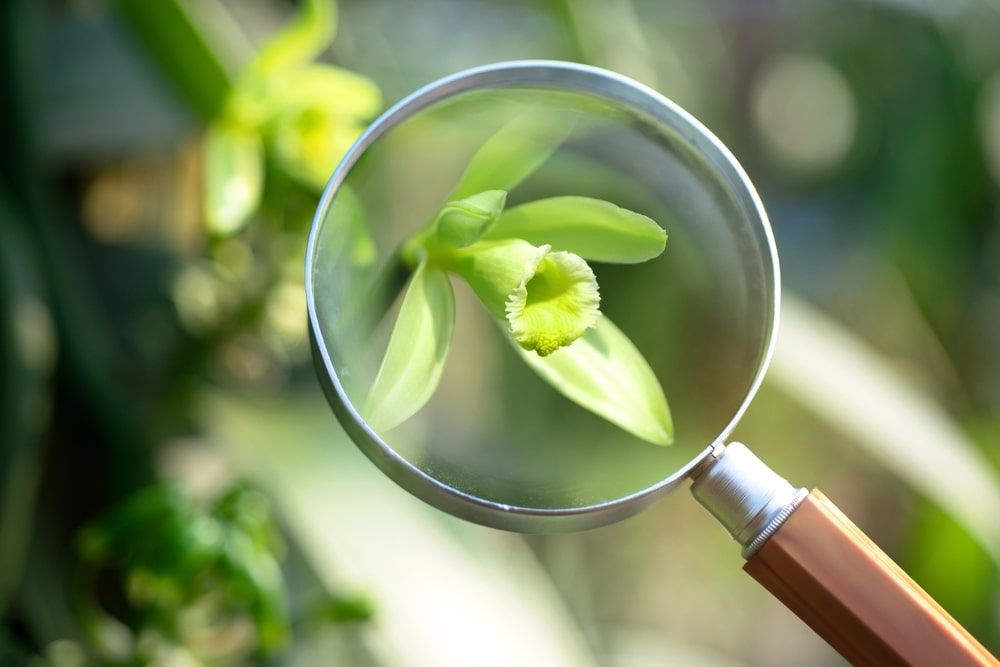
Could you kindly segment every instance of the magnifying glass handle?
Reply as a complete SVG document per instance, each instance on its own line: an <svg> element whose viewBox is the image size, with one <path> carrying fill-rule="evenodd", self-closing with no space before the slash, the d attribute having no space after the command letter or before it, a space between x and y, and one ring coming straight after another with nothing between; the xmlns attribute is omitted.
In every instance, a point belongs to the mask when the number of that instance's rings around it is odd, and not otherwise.
<svg viewBox="0 0 1000 667"><path fill-rule="evenodd" d="M813 490L747 562L743 568L854 665L996 665L1000 663L818 490Z"/></svg>
<svg viewBox="0 0 1000 667"><path fill-rule="evenodd" d="M1000 665L1000 663L820 492L794 488L738 442L714 451L710 461L695 473L692 493L730 532L744 548L745 570L854 665L959 667Z"/></svg>

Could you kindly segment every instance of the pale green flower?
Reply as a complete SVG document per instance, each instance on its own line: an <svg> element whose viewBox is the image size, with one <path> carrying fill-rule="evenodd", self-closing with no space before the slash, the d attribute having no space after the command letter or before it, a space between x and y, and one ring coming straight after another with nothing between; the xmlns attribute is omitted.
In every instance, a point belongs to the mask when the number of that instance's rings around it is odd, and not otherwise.
<svg viewBox="0 0 1000 667"><path fill-rule="evenodd" d="M229 235L243 228L259 207L264 191L265 152L293 179L314 190L321 190L344 153L361 133L368 119L375 115L383 103L377 86L368 78L331 65L311 62L330 44L336 28L336 8L330 0L305 0L295 18L266 44L244 70L227 99L222 112L210 125L205 140L204 212L207 226L214 234Z"/></svg>
<svg viewBox="0 0 1000 667"><path fill-rule="evenodd" d="M290 110L281 114L276 122L272 142L276 158L288 173L305 184L318 190L323 188L339 161L364 129L357 119L346 118L317 107Z"/></svg>
<svg viewBox="0 0 1000 667"><path fill-rule="evenodd" d="M463 248L477 241L490 229L494 226L502 212L505 204L507 193L501 190L493 190L476 194L464 199L447 203L424 230L410 238L401 249L402 259L411 266L416 266L430 253L446 253L455 248Z"/></svg>
<svg viewBox="0 0 1000 667"><path fill-rule="evenodd" d="M496 222L504 209L507 193L502 190L491 190L476 194L462 200L450 202L444 206L431 227L435 243L459 248L469 246L483 236Z"/></svg>
<svg viewBox="0 0 1000 667"><path fill-rule="evenodd" d="M242 227L258 207L263 186L263 151L261 139L257 131L237 123L220 121L209 126L204 139L203 194L205 223L212 232L221 235L228 235Z"/></svg>
<svg viewBox="0 0 1000 667"><path fill-rule="evenodd" d="M431 398L441 378L454 326L454 301L448 273L464 280L537 375L567 398L647 442L665 446L673 442L673 418L655 373L626 335L601 313L599 286L588 261L628 264L649 261L663 252L667 233L652 219L602 200L573 196L539 199L505 210L507 193L547 159L569 132L565 123L550 123L544 118L517 119L489 139L476 153L457 185L455 194L423 228L400 247L400 259L415 271L407 287L385 356L362 411L375 429L391 430L420 410Z"/></svg>
<svg viewBox="0 0 1000 667"><path fill-rule="evenodd" d="M368 119L377 113L382 103L381 95L376 85L368 78L331 65L313 64L278 77L269 87L267 94L272 106L266 120L265 130L276 158L285 171L306 185L318 190L323 188L339 161L363 130Z"/></svg>
<svg viewBox="0 0 1000 667"><path fill-rule="evenodd" d="M506 323L513 338L523 348L545 356L559 348L571 344L593 325L599 313L600 298L596 279L589 265L580 256L564 251L554 253L549 245L535 246L518 238L500 241L481 241L464 248L441 252L432 258L464 279L491 313L500 320Z"/></svg>
<svg viewBox="0 0 1000 667"><path fill-rule="evenodd" d="M580 257L568 252L548 252L549 246L542 246L547 249L545 255L537 265L530 279L523 281L506 300L506 316L514 338L525 350L533 350L543 357L575 341L594 325L600 313L599 308L600 298L596 278L590 266Z"/></svg>

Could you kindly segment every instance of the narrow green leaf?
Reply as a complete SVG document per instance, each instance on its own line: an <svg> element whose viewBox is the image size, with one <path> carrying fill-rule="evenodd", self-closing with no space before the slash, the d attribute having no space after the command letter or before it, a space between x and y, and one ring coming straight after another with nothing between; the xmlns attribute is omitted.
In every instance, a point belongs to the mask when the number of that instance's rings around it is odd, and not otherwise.
<svg viewBox="0 0 1000 667"><path fill-rule="evenodd" d="M239 64L232 56L233 45L224 38L236 25L227 12L219 7L213 12L207 9L212 3L192 2L188 0L116 0L117 9L146 52L195 111L205 120L212 118L222 109L226 96L232 87Z"/></svg>
<svg viewBox="0 0 1000 667"><path fill-rule="evenodd" d="M511 121L485 142L472 158L451 199L462 199L487 190L512 190L540 166L556 149L568 135L573 127L562 119L533 115L524 115Z"/></svg>
<svg viewBox="0 0 1000 667"><path fill-rule="evenodd" d="M449 202L441 210L434 224L433 231L435 241L451 247L466 247L480 239L497 221L505 204L507 193L502 190L490 190L472 196L462 200Z"/></svg>
<svg viewBox="0 0 1000 667"><path fill-rule="evenodd" d="M602 315L597 319L595 326L572 344L543 357L514 345L524 361L555 389L571 400L636 436L653 444L668 445L673 442L673 424L668 404L656 376L644 358L627 337L607 318Z"/></svg>
<svg viewBox="0 0 1000 667"><path fill-rule="evenodd" d="M18 212L5 187L0 187L0 356L0 395L7 398L0 403L0 549L0 610L6 611L24 573L34 526L38 520L36 506L51 405L51 378L57 359L57 334L46 294L48 286L36 242L28 232L33 225ZM4 653L0 650L0 664Z"/></svg>
<svg viewBox="0 0 1000 667"><path fill-rule="evenodd" d="M367 421L375 430L384 431L396 427L421 409L433 394L440 380L451 341L455 316L454 296L449 279L444 271L422 264L413 275L408 286L382 363L365 403L364 413Z"/></svg>
<svg viewBox="0 0 1000 667"><path fill-rule="evenodd" d="M576 196L561 196L529 202L504 211L499 220L484 236L489 239L521 238L535 245L551 245L554 251L568 251L592 261L619 263L640 263L656 257L663 252L667 238L665 231L652 219L602 200Z"/></svg>
<svg viewBox="0 0 1000 667"><path fill-rule="evenodd" d="M275 73L294 68L311 61L321 54L331 43L335 35L337 24L337 15L336 4L331 0L301 0L300 7L294 17L275 35L266 43L249 69L250 75L266 77Z"/></svg>
<svg viewBox="0 0 1000 667"><path fill-rule="evenodd" d="M259 135L253 130L229 123L216 123L209 126L204 141L204 213L207 226L212 232L223 235L232 233L242 228L257 208L261 197L263 181L263 151Z"/></svg>

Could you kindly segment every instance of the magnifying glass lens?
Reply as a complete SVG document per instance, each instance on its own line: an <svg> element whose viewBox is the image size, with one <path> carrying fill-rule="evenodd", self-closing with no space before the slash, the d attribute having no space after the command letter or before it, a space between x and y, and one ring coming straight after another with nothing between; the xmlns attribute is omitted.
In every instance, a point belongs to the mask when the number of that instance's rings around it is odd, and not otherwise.
<svg viewBox="0 0 1000 667"><path fill-rule="evenodd" d="M747 208L685 126L691 120L673 106L668 110L674 124L642 103L562 85L520 87L498 82L442 96L383 125L361 152L348 156L318 216L312 267L315 327L338 391L330 394L342 419L366 418L366 402L400 313L407 280L420 257L401 262L400 249L438 217L443 206L467 189L507 191L504 210L547 198L573 196L605 201L654 220L669 235L664 253L645 262L623 264L589 260L600 290L600 311L621 330L647 362L669 403L674 429L672 445L652 444L566 397L526 363L499 319L462 277L448 273L454 296L454 329L437 386L424 406L402 423L383 430L358 422L353 431L443 486L489 503L538 510L586 508L644 492L669 477L728 431L754 385L768 343L774 312L771 259ZM494 164L463 186L473 161L483 160L484 149Z"/></svg>

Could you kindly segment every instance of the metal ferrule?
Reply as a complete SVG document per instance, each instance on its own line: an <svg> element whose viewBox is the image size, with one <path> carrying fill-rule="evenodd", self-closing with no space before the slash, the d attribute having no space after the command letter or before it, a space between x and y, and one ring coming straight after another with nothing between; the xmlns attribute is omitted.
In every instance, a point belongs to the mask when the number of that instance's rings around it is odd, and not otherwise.
<svg viewBox="0 0 1000 667"><path fill-rule="evenodd" d="M747 560L754 555L808 495L805 488L796 488L772 470L741 443L731 443L726 446L718 446L707 460L693 475L692 493L698 501L716 517L743 548L742 554Z"/></svg>

